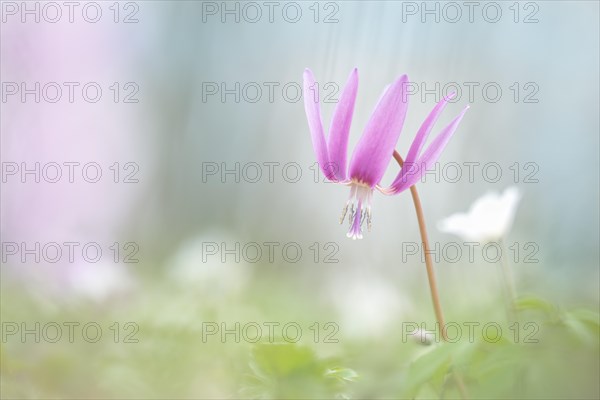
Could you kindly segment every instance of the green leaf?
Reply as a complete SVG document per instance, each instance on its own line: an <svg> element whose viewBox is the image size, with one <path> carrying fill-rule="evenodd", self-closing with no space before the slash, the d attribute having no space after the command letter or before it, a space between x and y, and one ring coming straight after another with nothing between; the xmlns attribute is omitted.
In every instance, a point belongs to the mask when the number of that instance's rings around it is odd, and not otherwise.
<svg viewBox="0 0 600 400"><path fill-rule="evenodd" d="M450 362L453 345L449 344L441 344L431 348L431 350L427 351L414 360L409 367L405 379L405 397L415 397L423 385L434 380L438 383L442 381L444 377L447 373L450 367Z"/></svg>
<svg viewBox="0 0 600 400"><path fill-rule="evenodd" d="M349 368L337 367L327 369L325 373L325 377L330 377L338 379L342 381L349 382L354 382L358 380L359 376L355 371Z"/></svg>
<svg viewBox="0 0 600 400"><path fill-rule="evenodd" d="M540 311L550 316L555 316L559 313L557 307L553 304L541 298L533 296L523 296L515 300L515 308L519 311L531 310L536 311Z"/></svg>
<svg viewBox="0 0 600 400"><path fill-rule="evenodd" d="M253 353L253 358L257 367L267 375L284 376L299 370L308 369L316 363L316 358L313 351L306 347L285 343L275 343L273 344L260 344L255 347Z"/></svg>
<svg viewBox="0 0 600 400"><path fill-rule="evenodd" d="M598 343L600 331L600 319L598 313L585 309L577 309L564 314L562 321L569 330L574 335L585 344L598 346Z"/></svg>
<svg viewBox="0 0 600 400"><path fill-rule="evenodd" d="M346 385L356 380L359 376L354 370L338 366L331 360L319 360L311 348L294 344L284 343L269 344L265 343L255 346L252 352L250 366L252 373L247 376L241 392L244 397L283 399L281 398L347 398Z"/></svg>
<svg viewBox="0 0 600 400"><path fill-rule="evenodd" d="M587 309L575 309L568 313L571 317L577 319L583 323L588 324L592 328L596 329L600 328L600 314L595 311Z"/></svg>

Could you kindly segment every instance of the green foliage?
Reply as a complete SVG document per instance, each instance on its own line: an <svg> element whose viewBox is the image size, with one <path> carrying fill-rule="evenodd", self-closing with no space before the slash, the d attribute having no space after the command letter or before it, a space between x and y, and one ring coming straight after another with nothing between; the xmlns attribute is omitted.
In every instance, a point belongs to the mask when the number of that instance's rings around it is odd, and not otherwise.
<svg viewBox="0 0 600 400"><path fill-rule="evenodd" d="M316 342L310 327L318 318L321 327L327 321L336 321L334 313L290 285L260 281L246 293L223 302L205 303L202 293L190 289L176 291L160 282L144 282L145 292L127 302L108 304L79 303L75 306L59 306L38 303L20 292L3 292L2 321L27 321L29 328L33 322L95 321L104 328L104 338L97 343L61 340L57 343L22 343L17 334L0 343L0 389L3 398L259 398L263 399L402 398L413 399L460 398L458 380L463 382L471 399L598 398L600 317L593 307L562 308L540 296L521 297L516 302L516 321L497 321L503 333L497 340L481 334L481 327L493 320L489 315L501 314L501 302L478 305L481 313L474 315L473 308L453 309L449 303L446 308L455 320L457 315L481 324L472 338L465 329L455 343L435 342L427 347L412 337L403 338L400 319L378 338L352 337L340 322L338 343ZM225 340L218 334L203 339L202 323L208 321L283 322L292 320L300 323L305 332L299 343L261 341L250 343L230 335ZM126 321L134 321L139 325L138 343L124 343L126 332L123 328ZM109 327L118 320L121 328L117 344ZM425 296L419 314L431 315L430 303ZM284 339L275 334L275 341Z"/></svg>
<svg viewBox="0 0 600 400"><path fill-rule="evenodd" d="M562 321L572 333L574 335L584 343L591 346L598 343L598 339L600 335L600 319L598 313L587 309L576 309L569 312L565 312L562 318Z"/></svg>
<svg viewBox="0 0 600 400"><path fill-rule="evenodd" d="M333 360L321 360L317 358L313 350L307 347L289 343L264 343L256 345L253 349L250 364L251 373L247 377L242 393L246 397L266 399L309 398L348 398L347 385L358 378L356 372L350 369L337 366Z"/></svg>
<svg viewBox="0 0 600 400"><path fill-rule="evenodd" d="M433 390L439 394L444 380L449 371L452 362L451 357L453 346L446 344L441 344L433 347L426 352L417 356L410 364L404 382L404 390L403 397L411 398L417 395L420 390L426 385L431 385Z"/></svg>
<svg viewBox="0 0 600 400"><path fill-rule="evenodd" d="M531 296L520 296L515 302L515 307L517 310L522 312L527 311L541 312L541 313L545 314L546 318L557 320L559 313L559 309L554 305L546 300L539 297Z"/></svg>
<svg viewBox="0 0 600 400"><path fill-rule="evenodd" d="M579 398L595 398L600 390L594 377L599 373L598 362L599 340L599 313L588 309L565 311L538 297L526 297L516 300L517 320L502 326L502 331L507 333L498 340L476 336L474 341L464 338L458 343L441 343L414 357L410 363L403 382L402 398L458 398L457 377L464 381L471 397L479 399L490 398L568 398L573 396ZM574 381L583 382L581 386L571 386Z"/></svg>

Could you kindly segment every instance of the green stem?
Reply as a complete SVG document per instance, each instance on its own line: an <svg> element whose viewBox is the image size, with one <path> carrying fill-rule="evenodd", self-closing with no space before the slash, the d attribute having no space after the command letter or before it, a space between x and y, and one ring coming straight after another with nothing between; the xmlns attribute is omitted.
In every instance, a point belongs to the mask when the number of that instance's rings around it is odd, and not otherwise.
<svg viewBox="0 0 600 400"><path fill-rule="evenodd" d="M432 301L436 318L439 326L442 339L447 342L448 339L440 300L437 285L429 244L424 215L420 199L416 188L413 184L410 189L418 221L425 259L425 263ZM457 384L462 399L468 399L468 394L465 385L460 375L454 370L454 378ZM394 150L393 157L402 168L404 162L402 158L397 151Z"/></svg>
<svg viewBox="0 0 600 400"><path fill-rule="evenodd" d="M505 296L507 307L507 313L510 324L516 321L516 299L517 297L512 270L506 258L507 253L506 248L502 239L498 241L501 250L500 265Z"/></svg>

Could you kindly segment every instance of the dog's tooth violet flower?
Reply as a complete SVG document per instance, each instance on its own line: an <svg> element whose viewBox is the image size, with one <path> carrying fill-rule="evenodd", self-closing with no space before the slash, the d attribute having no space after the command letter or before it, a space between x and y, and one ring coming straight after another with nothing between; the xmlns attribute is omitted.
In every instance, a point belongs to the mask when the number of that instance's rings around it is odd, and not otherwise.
<svg viewBox="0 0 600 400"><path fill-rule="evenodd" d="M398 194L416 183L429 166L433 165L456 129L468 106L437 136L429 147L420 155L422 148L431 129L452 95L440 101L426 119L419 130L411 146L403 167L389 188L383 188L378 185L391 159L402 128L407 110L408 97L406 91L408 79L406 75L402 75L385 89L370 118L359 141L354 150L348 167L346 160L349 133L358 88L358 73L356 67L351 73L333 113L328 140L326 141L321 117L320 106L313 73L308 68L304 72L304 103L313 146L320 168L328 180L350 186L350 197L343 209L340 223L349 215L350 229L347 236L356 239L362 238L362 226L365 220L370 231L371 223L371 201L374 188L387 195Z"/></svg>

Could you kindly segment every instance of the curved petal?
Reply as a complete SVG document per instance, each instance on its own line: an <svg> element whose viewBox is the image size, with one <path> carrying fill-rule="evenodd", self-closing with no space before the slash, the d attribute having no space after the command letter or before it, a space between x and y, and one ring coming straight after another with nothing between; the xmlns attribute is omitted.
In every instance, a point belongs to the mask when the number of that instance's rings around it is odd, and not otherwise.
<svg viewBox="0 0 600 400"><path fill-rule="evenodd" d="M448 101L454 97L455 93L453 92L438 103L430 113L422 124L415 137L404 161L406 165L398 173L391 186L394 186L404 179L406 174L414 174L416 170L416 161L427 138L432 128L443 111Z"/></svg>
<svg viewBox="0 0 600 400"><path fill-rule="evenodd" d="M358 82L358 73L355 67L349 77L333 114L328 141L329 167L333 168L333 171L338 181L345 181L347 173L347 156L348 138L357 94Z"/></svg>
<svg viewBox="0 0 600 400"><path fill-rule="evenodd" d="M377 105L354 151L350 165L350 177L373 187L380 181L391 158L400 134L407 110L407 100L406 90L407 76L403 75L399 78L385 91L383 96Z"/></svg>
<svg viewBox="0 0 600 400"><path fill-rule="evenodd" d="M429 146L420 158L415 162L411 164L405 163L399 176L388 189L382 190L386 194L397 194L407 189L418 181L421 177L437 160L448 142L457 128L464 115L469 108L468 104L459 115L453 119L449 125L445 127Z"/></svg>
<svg viewBox="0 0 600 400"><path fill-rule="evenodd" d="M334 179L331 173L327 171L327 165L329 161L328 153L324 135L321 117L318 88L315 84L314 76L311 70L306 68L303 75L303 93L305 110L311 135L312 142L318 163L325 176L330 180Z"/></svg>
<svg viewBox="0 0 600 400"><path fill-rule="evenodd" d="M413 163L417 158L432 128L443 111L448 101L454 97L455 93L453 92L438 103L424 121L417 133L406 156L405 162L409 163Z"/></svg>

